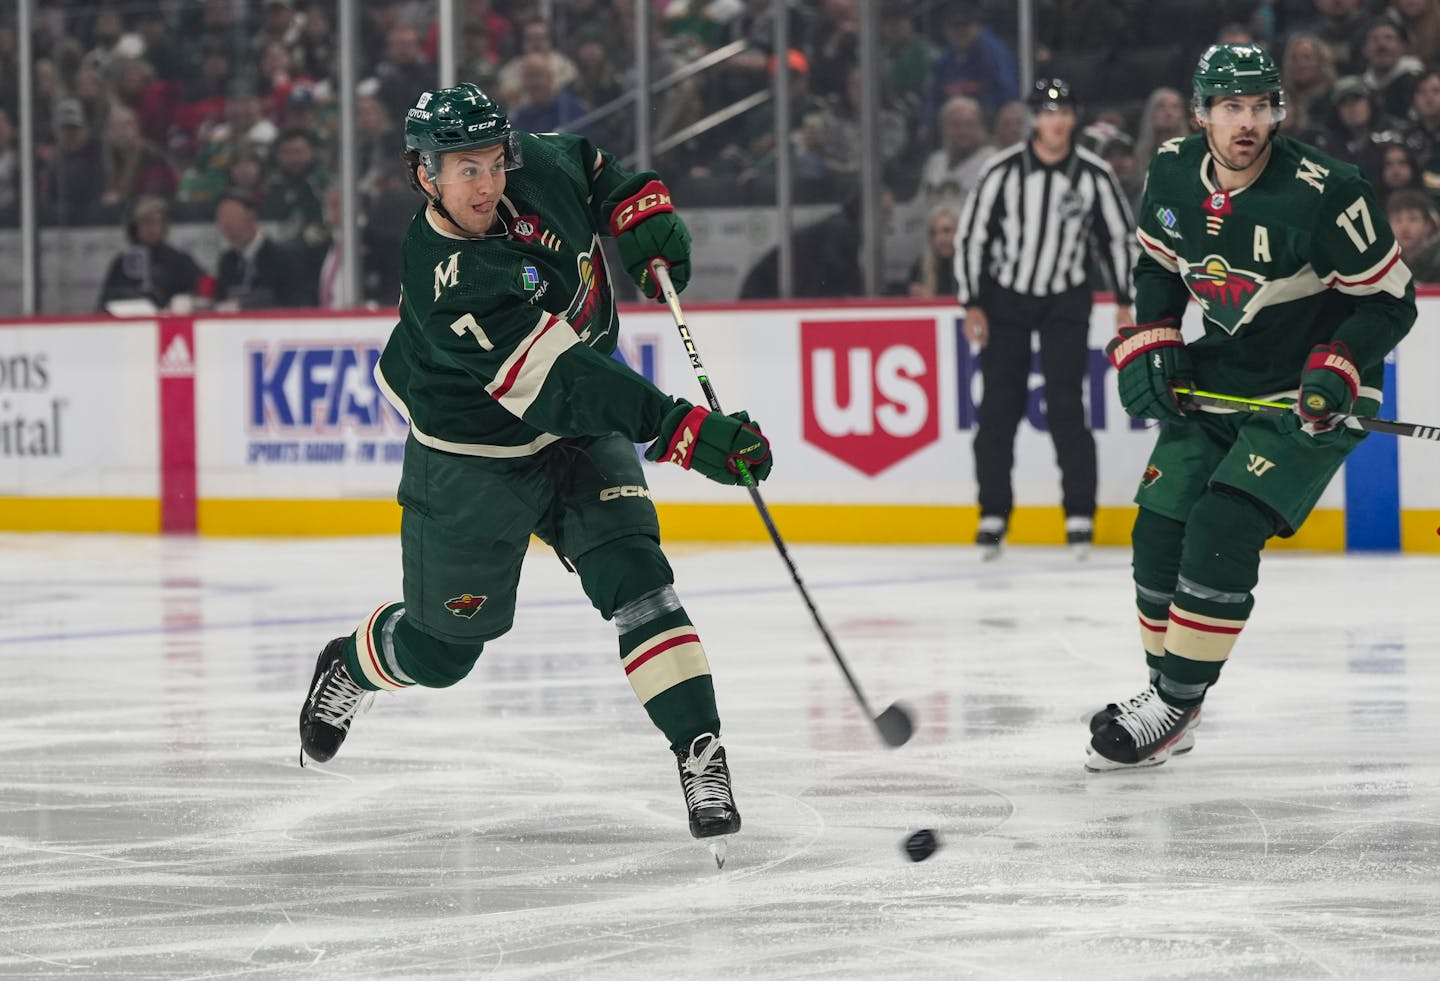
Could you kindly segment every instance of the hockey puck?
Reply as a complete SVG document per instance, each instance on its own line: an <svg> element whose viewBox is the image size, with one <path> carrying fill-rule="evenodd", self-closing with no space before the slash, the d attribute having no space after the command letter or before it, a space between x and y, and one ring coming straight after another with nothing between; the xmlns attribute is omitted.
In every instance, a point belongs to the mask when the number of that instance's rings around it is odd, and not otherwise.
<svg viewBox="0 0 1440 981"><path fill-rule="evenodd" d="M903 843L903 850L912 863L927 860L937 850L939 843L934 831L930 829L921 829L908 836Z"/></svg>

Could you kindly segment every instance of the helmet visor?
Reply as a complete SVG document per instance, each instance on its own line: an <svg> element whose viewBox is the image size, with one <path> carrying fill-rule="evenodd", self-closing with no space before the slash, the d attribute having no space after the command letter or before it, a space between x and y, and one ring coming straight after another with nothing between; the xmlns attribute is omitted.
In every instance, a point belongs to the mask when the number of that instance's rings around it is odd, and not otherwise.
<svg viewBox="0 0 1440 981"><path fill-rule="evenodd" d="M448 151L436 154L438 158L438 166L431 165L430 179L437 185L473 183L484 178L497 179L502 173L519 169L523 163L518 134L513 132L506 135L503 141L489 146Z"/></svg>

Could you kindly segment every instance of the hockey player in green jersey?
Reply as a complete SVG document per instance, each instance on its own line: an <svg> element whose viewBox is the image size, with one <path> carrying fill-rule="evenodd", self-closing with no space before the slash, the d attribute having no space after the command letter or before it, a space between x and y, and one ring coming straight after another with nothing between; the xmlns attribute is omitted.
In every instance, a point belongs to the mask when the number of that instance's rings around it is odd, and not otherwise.
<svg viewBox="0 0 1440 981"><path fill-rule="evenodd" d="M1132 535L1136 599L1150 685L1137 696L1108 706L1093 716L1087 768L1098 770L1154 765L1193 747L1201 706L1252 611L1262 548L1270 537L1294 535L1363 433L1338 424L1339 413L1373 414L1378 408L1384 360L1416 318L1413 283L1370 186L1358 170L1277 132L1286 111L1279 73L1270 55L1254 45L1226 44L1209 47L1194 73L1194 111L1203 132L1162 144L1150 166L1137 230L1142 252L1134 271L1136 327L1122 329L1106 348L1117 371L1120 397L1130 416L1160 420L1159 434L1135 498L1139 508ZM1172 387L1191 386L1227 394L1294 401L1294 414L1277 417L1194 410L1177 400ZM1191 297L1203 313L1204 336L1185 344L1178 324Z"/></svg>
<svg viewBox="0 0 1440 981"><path fill-rule="evenodd" d="M726 836L739 828L709 666L695 628L678 599L634 443L648 443L647 458L676 463L721 483L738 484L741 461L758 481L772 468L768 441L743 412L724 416L669 396L614 358L619 323L600 239L613 234L626 269L646 295L658 297L651 264L664 262L678 290L689 281L689 235L656 173L628 173L612 156L577 136L512 132L505 114L477 85L467 83L421 94L407 113L404 142L413 183L427 200L411 222L402 250L400 316L374 372L382 393L410 423L400 484L403 600L378 605L351 635L331 641L321 653L299 720L303 754L324 762L338 751L359 708L374 691L453 685L469 673L485 644L511 629L521 565L532 533L548 543L574 572L595 609L618 628L620 663L634 691L676 755L694 837Z"/></svg>

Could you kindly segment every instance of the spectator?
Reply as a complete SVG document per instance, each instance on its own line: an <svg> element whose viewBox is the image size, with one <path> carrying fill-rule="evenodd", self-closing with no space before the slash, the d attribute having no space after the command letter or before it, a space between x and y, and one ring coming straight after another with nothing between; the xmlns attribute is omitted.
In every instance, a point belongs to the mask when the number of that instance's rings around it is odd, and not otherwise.
<svg viewBox="0 0 1440 981"><path fill-rule="evenodd" d="M1404 26L1410 38L1410 53L1427 66L1435 66L1440 57L1440 0L1390 0L1388 15Z"/></svg>
<svg viewBox="0 0 1440 981"><path fill-rule="evenodd" d="M1440 71L1429 70L1419 78L1412 99L1412 105L1407 117L1404 132L1405 141L1418 155L1424 185L1433 193L1440 192Z"/></svg>
<svg viewBox="0 0 1440 981"><path fill-rule="evenodd" d="M1337 78L1330 48L1315 35L1307 33L1294 33L1286 41L1282 62L1282 80L1286 97L1286 129L1295 133L1307 132L1316 125L1315 115L1324 116L1326 96Z"/></svg>
<svg viewBox="0 0 1440 981"><path fill-rule="evenodd" d="M1014 57L999 38L980 23L978 10L974 0L955 0L947 7L944 17L945 45L933 68L930 95L920 117L926 120L934 119L939 106L955 95L965 95L976 99L985 113L992 113L1006 102L1018 97L1018 71Z"/></svg>
<svg viewBox="0 0 1440 981"><path fill-rule="evenodd" d="M1171 139L1188 135L1190 130L1188 110L1184 99L1178 91L1169 87L1161 87L1154 90L1147 99L1141 118L1138 137L1135 143L1135 157L1143 169L1148 169L1151 160L1160 145Z"/></svg>
<svg viewBox="0 0 1440 981"><path fill-rule="evenodd" d="M185 82L173 120L182 144L191 155L196 152L203 137L222 122L225 117L228 93L232 84L233 65L231 56L225 41L215 38L206 38L201 42L198 69Z"/></svg>
<svg viewBox="0 0 1440 981"><path fill-rule="evenodd" d="M1362 52L1365 63L1364 82L1378 97L1381 110L1391 117L1403 117L1409 110L1414 87L1425 66L1408 52L1408 34L1403 26L1385 17L1377 17L1368 22L1363 35Z"/></svg>
<svg viewBox="0 0 1440 981"><path fill-rule="evenodd" d="M109 84L100 71L92 65L83 64L76 69L71 88L73 97L80 105L84 112L84 117L90 125L98 129L103 126L111 104L111 93Z"/></svg>
<svg viewBox="0 0 1440 981"><path fill-rule="evenodd" d="M992 130L992 143L999 150L1022 142L1026 137L1026 122L1028 118L1028 110L1024 101L1016 99L1005 104L995 113Z"/></svg>
<svg viewBox="0 0 1440 981"><path fill-rule="evenodd" d="M857 186L863 140L860 125L860 103L863 85L858 66L851 66L844 95L827 99L819 113L806 118L803 125L811 126L812 138L808 146L820 163L815 188L823 200L835 200L848 194ZM878 131L872 136L883 165L889 163L905 149L905 120L895 111L881 108L877 116Z"/></svg>
<svg viewBox="0 0 1440 981"><path fill-rule="evenodd" d="M296 74L315 80L334 80L338 71L336 40L330 3L311 3L305 13L303 26L299 35L291 46L292 64Z"/></svg>
<svg viewBox="0 0 1440 981"><path fill-rule="evenodd" d="M1332 56L1331 60L1338 71L1347 74L1359 72L1363 66L1357 41L1362 27L1368 14L1360 0L1313 0L1318 18L1301 25L1300 29L1317 36L1329 47Z"/></svg>
<svg viewBox="0 0 1440 981"><path fill-rule="evenodd" d="M930 211L927 226L926 246L911 270L907 290L909 297L921 298L942 297L952 299L957 295L958 287L954 272L955 244L959 213L949 205L941 204Z"/></svg>
<svg viewBox="0 0 1440 981"><path fill-rule="evenodd" d="M1133 213L1137 211L1143 193L1145 172L1138 164L1134 141L1113 123L1102 121L1087 127L1082 134L1082 143L1110 166Z"/></svg>
<svg viewBox="0 0 1440 981"><path fill-rule="evenodd" d="M822 15L819 20L820 24L813 42L809 58L811 89L818 97L843 96L849 73L858 62L858 36L859 18L855 0L821 0Z"/></svg>
<svg viewBox="0 0 1440 981"><path fill-rule="evenodd" d="M317 265L330 243L330 231L325 216L323 196L330 182L328 174L319 166L312 137L306 130L291 129L281 133L275 143L272 161L274 166L266 187L260 211L263 219L274 223L277 238L292 245L304 254L313 254Z"/></svg>
<svg viewBox="0 0 1440 981"><path fill-rule="evenodd" d="M1331 92L1331 109L1324 129L1316 133L1318 148L1340 159L1359 166L1372 186L1378 183L1381 166L1380 155L1374 140L1375 134L1388 128L1373 93L1359 77L1347 76L1337 80Z"/></svg>
<svg viewBox="0 0 1440 981"><path fill-rule="evenodd" d="M424 58L418 33L414 27L406 23L398 23L389 30L386 36L386 58L377 66L375 76L379 82L378 96L393 118L402 118L409 107L415 92L428 90L436 84L436 67Z"/></svg>
<svg viewBox="0 0 1440 981"><path fill-rule="evenodd" d="M126 106L117 103L111 110L104 127L104 136L101 152L101 182L104 187L99 204L116 212L143 195L168 199L174 196L178 181L174 169L157 148L143 137L136 114Z"/></svg>
<svg viewBox="0 0 1440 981"><path fill-rule="evenodd" d="M1400 246L1402 258L1417 283L1426 284L1440 284L1440 218L1431 199L1421 190L1398 190L1390 196L1386 206L1387 216L1395 238Z"/></svg>
<svg viewBox="0 0 1440 981"><path fill-rule="evenodd" d="M391 178L395 170L395 158L393 137L394 123L386 107L375 94L361 93L356 98L357 157L358 191L365 196L373 199Z"/></svg>
<svg viewBox="0 0 1440 981"><path fill-rule="evenodd" d="M55 157L45 175L42 197L51 219L60 225L82 225L97 220L102 184L96 177L101 171L101 147L80 103L72 98L57 104L54 115L57 134Z"/></svg>
<svg viewBox="0 0 1440 981"><path fill-rule="evenodd" d="M966 95L949 99L940 110L938 125L942 145L926 159L920 178L921 200L928 211L944 204L958 212L977 181L994 148L989 145L978 102Z"/></svg>
<svg viewBox="0 0 1440 981"><path fill-rule="evenodd" d="M1376 196L1381 207L1385 207L1390 195L1403 190L1423 190L1423 186L1419 164L1410 148L1394 133L1389 133L1377 142L1380 154L1380 180L1375 183Z"/></svg>
<svg viewBox="0 0 1440 981"><path fill-rule="evenodd" d="M267 237L259 227L259 214L255 201L245 194L228 189L219 196L215 218L218 229L228 246L219 256L215 290L216 307L229 310L292 306L297 304L297 297L316 285L298 283L294 264L281 247Z"/></svg>
<svg viewBox="0 0 1440 981"><path fill-rule="evenodd" d="M467 22L462 31L462 47L459 59L459 73L461 77L474 82L488 91L496 88L500 64L485 27L482 23Z"/></svg>
<svg viewBox="0 0 1440 981"><path fill-rule="evenodd" d="M297 13L289 0L266 0L262 5L262 16L260 26L252 41L252 49L259 54L270 44L277 44L287 51L298 44L304 31L306 15Z"/></svg>
<svg viewBox="0 0 1440 981"><path fill-rule="evenodd" d="M18 223L20 179L19 156L15 129L6 110L0 107L0 227L13 227Z"/></svg>
<svg viewBox="0 0 1440 981"><path fill-rule="evenodd" d="M327 189L324 202L325 212L324 217L328 226L336 231L321 262L317 292L318 305L323 309L336 309L343 306L343 291L341 287L343 243L339 230L342 219L341 187L337 184Z"/></svg>
<svg viewBox="0 0 1440 981"><path fill-rule="evenodd" d="M584 115L586 110L568 90L558 87L553 72L551 59L541 52L523 56L522 62L521 91L516 108L509 112L513 127L523 132L537 133L558 132L576 132L569 126Z"/></svg>
<svg viewBox="0 0 1440 981"><path fill-rule="evenodd" d="M177 297L193 297L204 294L212 285L192 256L168 244L165 240L170 229L166 202L159 197L145 196L136 201L126 221L125 231L129 246L113 259L105 276L99 301L99 309L104 310L112 300L148 299L158 311L169 310Z"/></svg>
<svg viewBox="0 0 1440 981"><path fill-rule="evenodd" d="M916 31L914 13L907 3L895 4L899 9L888 10L882 21L883 57L882 75L884 83L883 96L890 103L912 115L927 96L931 75L931 67L937 55L931 43Z"/></svg>
<svg viewBox="0 0 1440 981"><path fill-rule="evenodd" d="M548 24L543 19L537 18L525 24L521 31L521 53L506 63L501 69L498 76L499 96L501 103L508 107L518 105L523 98L524 88L523 74L527 56L537 55L548 61L556 90L565 89L576 79L577 71L572 60L554 48L552 33Z"/></svg>
<svg viewBox="0 0 1440 981"><path fill-rule="evenodd" d="M190 166L182 176L179 197L186 202L208 206L231 181L229 172L232 159L248 152L262 158L267 155L278 131L274 124L262 114L260 101L246 82L238 81L232 85L231 93L225 104L226 121L211 128Z"/></svg>

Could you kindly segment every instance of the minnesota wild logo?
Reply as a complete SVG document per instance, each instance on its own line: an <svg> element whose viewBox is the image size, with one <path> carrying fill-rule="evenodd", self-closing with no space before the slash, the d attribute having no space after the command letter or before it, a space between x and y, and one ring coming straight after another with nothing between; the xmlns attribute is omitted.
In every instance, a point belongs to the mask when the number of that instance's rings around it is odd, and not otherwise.
<svg viewBox="0 0 1440 981"><path fill-rule="evenodd" d="M1267 279L1257 272L1232 268L1221 256L1211 254L1202 263L1189 267L1185 273L1185 283L1204 309L1206 317L1233 334L1244 320L1247 305Z"/></svg>
<svg viewBox="0 0 1440 981"><path fill-rule="evenodd" d="M1162 477L1162 471L1152 464L1146 467L1141 479L1141 488L1150 487Z"/></svg>

